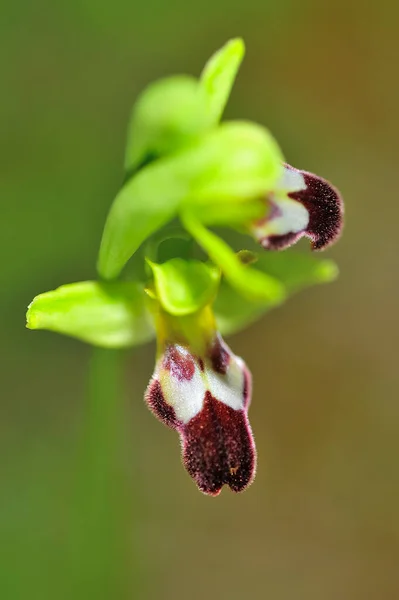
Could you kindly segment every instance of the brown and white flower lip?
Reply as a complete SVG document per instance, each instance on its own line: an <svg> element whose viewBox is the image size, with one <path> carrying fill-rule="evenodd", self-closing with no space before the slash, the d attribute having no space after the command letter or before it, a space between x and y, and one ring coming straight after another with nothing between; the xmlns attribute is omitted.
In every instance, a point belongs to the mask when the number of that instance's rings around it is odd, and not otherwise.
<svg viewBox="0 0 399 600"><path fill-rule="evenodd" d="M169 344L156 365L155 371L146 393L146 401L151 411L165 424L178 431L181 440L183 464L201 491L208 495L217 496L224 485L228 485L233 492L244 491L253 480L256 468L256 451L252 433L247 414L251 393L251 375L242 359L234 355L219 335L215 336L205 356L197 357L186 347L179 344Z"/></svg>
<svg viewBox="0 0 399 600"><path fill-rule="evenodd" d="M225 484L229 486L232 491L237 492L244 491L252 481L255 471L256 456L254 442L247 415L244 409L236 410L220 401L207 391L204 398L204 405L202 411L181 430L183 454L183 461L187 470L196 482L200 490L209 495L218 495Z"/></svg>
<svg viewBox="0 0 399 600"><path fill-rule="evenodd" d="M265 249L274 250L281 250L287 248L305 236L311 240L311 246L313 250L321 250L336 242L342 230L344 209L342 198L338 190L326 180L314 174L294 168L288 164L284 164L283 176L277 185L275 191L267 197L268 214L251 226L251 232Z"/></svg>

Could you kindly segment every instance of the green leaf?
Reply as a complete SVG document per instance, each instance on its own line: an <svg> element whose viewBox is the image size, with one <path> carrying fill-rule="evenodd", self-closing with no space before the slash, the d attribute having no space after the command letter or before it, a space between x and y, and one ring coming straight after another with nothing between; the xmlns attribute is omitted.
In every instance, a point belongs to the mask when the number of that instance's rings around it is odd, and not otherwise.
<svg viewBox="0 0 399 600"><path fill-rule="evenodd" d="M231 90L239 68L245 53L245 46L242 39L238 38L231 40L213 55L206 64L201 76L201 83L207 95L208 105L208 110L212 123L218 123L228 100Z"/></svg>
<svg viewBox="0 0 399 600"><path fill-rule="evenodd" d="M272 190L281 172L281 153L275 141L266 129L250 123L232 122L226 123L207 133L187 148L157 160L141 170L126 183L113 202L105 226L99 254L98 269L100 276L105 279L112 279L118 276L125 264L147 238L177 215L182 206L196 207L198 214L206 214L206 206L220 206L221 214L226 216L226 223L229 223L229 205L262 196Z"/></svg>
<svg viewBox="0 0 399 600"><path fill-rule="evenodd" d="M125 168L127 172L133 171L144 163L176 150L192 141L209 127L210 121L207 109L207 100L205 92L196 79L188 76L174 76L153 83L142 93L133 108L128 130L125 160Z"/></svg>
<svg viewBox="0 0 399 600"><path fill-rule="evenodd" d="M334 262L330 260L321 260L311 255L289 251L280 253L268 252L261 255L256 264L261 271L271 275L281 282L285 288L287 295L291 294L311 285L333 281L337 276L338 270ZM266 302L250 303L224 280L222 280L217 297L214 304L214 309L217 323L221 333L226 335L231 334L244 328L255 321L277 303Z"/></svg>
<svg viewBox="0 0 399 600"><path fill-rule="evenodd" d="M162 264L157 264L147 260L153 272L156 296L166 312L176 316L181 316L195 313L212 301L216 295L220 279L220 271L214 266L195 260L186 260L179 258L174 258Z"/></svg>
<svg viewBox="0 0 399 600"><path fill-rule="evenodd" d="M53 291L37 295L30 305L27 312L27 328L32 329L46 329L74 337L97 346L112 348L118 348L137 345L147 342L154 337L151 317L146 307L146 296L142 287L133 282L101 283L90 281L86 281L62 286Z"/></svg>
<svg viewBox="0 0 399 600"><path fill-rule="evenodd" d="M182 215L182 223L191 234L208 254L212 261L219 266L226 279L247 301L258 302L267 302L273 304L281 302L284 298L284 286L275 278L256 269L242 263L240 259L227 243L215 234L207 229L197 220L187 213Z"/></svg>

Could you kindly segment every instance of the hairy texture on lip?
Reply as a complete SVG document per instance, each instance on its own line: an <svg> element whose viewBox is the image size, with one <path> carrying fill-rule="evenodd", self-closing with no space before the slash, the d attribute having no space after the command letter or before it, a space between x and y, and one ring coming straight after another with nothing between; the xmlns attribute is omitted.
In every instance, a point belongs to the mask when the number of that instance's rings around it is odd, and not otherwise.
<svg viewBox="0 0 399 600"><path fill-rule="evenodd" d="M148 406L152 413L161 421L171 428L176 429L179 427L179 423L176 417L173 407L166 403L165 398L160 383L157 379L153 379L148 386L145 397Z"/></svg>
<svg viewBox="0 0 399 600"><path fill-rule="evenodd" d="M266 250L282 250L292 245L304 236L311 238L311 246L313 250L321 250L335 242L341 233L343 220L343 203L339 192L326 180L311 173L299 170L286 164L283 178L275 191L268 200L269 212L264 218L252 225L252 232Z"/></svg>
<svg viewBox="0 0 399 600"><path fill-rule="evenodd" d="M256 464L256 454L251 430L245 410L234 410L216 399L207 390L203 410L195 417L181 430L183 453L183 459L186 469L196 482L200 490L205 493L214 496L218 495L226 483L233 492L240 492L247 488L255 476Z"/></svg>
<svg viewBox="0 0 399 600"><path fill-rule="evenodd" d="M300 233L291 233L280 235L272 235L266 238L262 239L261 244L262 247L267 250L283 250L289 247L294 244L303 236L303 232Z"/></svg>
<svg viewBox="0 0 399 600"><path fill-rule="evenodd" d="M312 241L312 249L317 250L323 249L335 242L338 238L342 230L343 210L343 204L342 199L337 189L332 186L328 181L311 173L300 171L304 178L307 189L289 193L289 197L303 204L308 211L309 215L309 224L307 230L304 234L308 236ZM294 168L287 165L288 168Z"/></svg>
<svg viewBox="0 0 399 600"><path fill-rule="evenodd" d="M234 355L220 335L216 334L203 357L199 357L191 353L190 349L177 344L171 344L166 347L163 356L159 359L145 396L147 405L157 418L178 432L181 440L183 464L202 492L214 496L218 495L225 484L235 492L243 491L254 479L256 464L256 452L247 412L251 396L251 375L242 359Z"/></svg>

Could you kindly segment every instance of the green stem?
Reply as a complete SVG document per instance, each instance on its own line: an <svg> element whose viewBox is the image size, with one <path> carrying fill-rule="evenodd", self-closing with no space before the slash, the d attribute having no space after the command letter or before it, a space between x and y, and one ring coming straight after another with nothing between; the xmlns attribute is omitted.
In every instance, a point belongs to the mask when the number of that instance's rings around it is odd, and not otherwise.
<svg viewBox="0 0 399 600"><path fill-rule="evenodd" d="M95 349L91 358L89 384L89 403L84 425L83 441L78 459L76 492L74 500L70 533L71 580L74 598L105 600L132 597L128 590L130 575L127 569L129 528L126 523L130 524L127 501L130 496L126 476L123 472L122 452L124 444L124 397L121 389L122 357L120 352L109 350Z"/></svg>

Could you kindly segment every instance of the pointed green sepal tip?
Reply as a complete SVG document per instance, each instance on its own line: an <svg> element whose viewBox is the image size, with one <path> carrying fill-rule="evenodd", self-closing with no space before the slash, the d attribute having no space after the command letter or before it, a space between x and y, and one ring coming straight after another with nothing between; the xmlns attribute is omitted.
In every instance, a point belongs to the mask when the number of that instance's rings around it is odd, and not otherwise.
<svg viewBox="0 0 399 600"><path fill-rule="evenodd" d="M155 294L163 309L168 313L175 316L183 316L195 313L213 301L216 295L220 279L220 270L216 267L197 260L187 260L180 258L175 258L161 264L155 263L147 259L147 262L153 272Z"/></svg>
<svg viewBox="0 0 399 600"><path fill-rule="evenodd" d="M207 95L209 117L213 124L217 124L221 117L227 102L239 68L245 53L245 48L244 41L240 38L236 38L229 41L208 60L201 75L200 81Z"/></svg>
<svg viewBox="0 0 399 600"><path fill-rule="evenodd" d="M87 281L60 286L55 290L36 296L28 308L26 317L27 321L26 326L30 329L45 329L71 336L99 347L119 348L137 345L147 342L154 337L154 333L151 316L147 309L146 297L142 288L134 282L103 283Z"/></svg>

